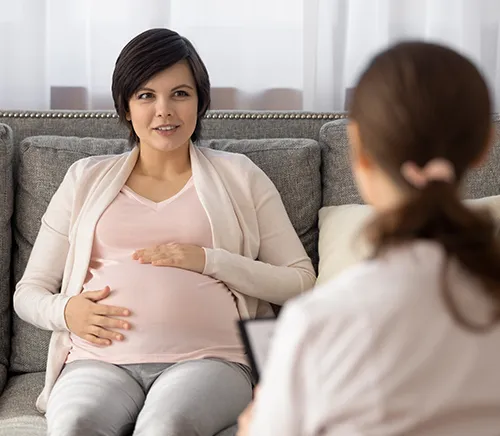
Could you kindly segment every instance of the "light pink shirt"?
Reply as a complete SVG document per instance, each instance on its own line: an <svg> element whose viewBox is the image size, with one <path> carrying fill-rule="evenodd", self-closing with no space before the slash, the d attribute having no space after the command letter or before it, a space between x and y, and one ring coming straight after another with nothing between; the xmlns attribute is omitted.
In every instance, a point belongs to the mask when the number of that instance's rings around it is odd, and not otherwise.
<svg viewBox="0 0 500 436"><path fill-rule="evenodd" d="M391 250L386 256L360 264L322 287L286 305L281 316L253 412L253 419L250 436L284 435L289 436L494 436L500 435L500 324L486 333L474 333L464 328L454 320L442 296L443 249L436 243L422 241ZM472 321L484 323L491 317L491 306L482 296L480 283L453 261L448 270L448 284L461 309Z"/></svg>
<svg viewBox="0 0 500 436"><path fill-rule="evenodd" d="M132 258L132 253L137 249L173 242L189 244L212 248L212 234L209 221L198 197L192 178L176 196L157 204L141 196L125 186L100 218L97 224L88 274L83 291L98 290L110 285L111 295L100 303L124 307L131 309L131 316L127 318L133 326L130 331L124 331L125 340L113 342L111 346L98 346L71 334L72 347L68 356L67 362L83 359L94 359L119 364L150 362L171 362L208 357L215 357L242 363L246 361L236 327L236 321L239 317L234 297L224 283L209 276L178 268L141 264Z"/></svg>

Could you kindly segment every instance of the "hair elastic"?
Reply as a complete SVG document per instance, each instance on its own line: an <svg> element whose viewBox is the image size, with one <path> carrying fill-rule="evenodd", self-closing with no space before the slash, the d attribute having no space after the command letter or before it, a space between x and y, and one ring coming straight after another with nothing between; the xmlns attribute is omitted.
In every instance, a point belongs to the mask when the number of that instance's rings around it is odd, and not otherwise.
<svg viewBox="0 0 500 436"><path fill-rule="evenodd" d="M423 189L432 181L440 181L452 183L456 180L455 173L453 164L448 160L441 158L436 158L429 161L424 167L419 167L414 161L406 161L401 167L401 173L406 180L413 186L418 189Z"/></svg>

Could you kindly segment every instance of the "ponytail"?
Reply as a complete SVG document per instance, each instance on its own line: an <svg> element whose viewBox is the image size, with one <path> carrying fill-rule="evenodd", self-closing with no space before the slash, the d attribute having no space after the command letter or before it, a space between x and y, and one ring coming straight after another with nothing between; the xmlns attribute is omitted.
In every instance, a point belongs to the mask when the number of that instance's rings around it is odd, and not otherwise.
<svg viewBox="0 0 500 436"><path fill-rule="evenodd" d="M442 180L430 181L420 189L413 190L407 201L397 209L380 214L367 228L368 235L374 246L374 257L379 256L390 246L418 239L432 240L442 244L447 255L447 259L443 269L443 297L455 319L463 326L474 331L484 331L500 321L500 246L495 236L496 230L494 223L488 213L470 210L460 199L455 184ZM480 280L483 285L485 295L494 302L494 318L489 325L476 325L459 308L445 280L447 268L450 259L457 259L463 267Z"/></svg>

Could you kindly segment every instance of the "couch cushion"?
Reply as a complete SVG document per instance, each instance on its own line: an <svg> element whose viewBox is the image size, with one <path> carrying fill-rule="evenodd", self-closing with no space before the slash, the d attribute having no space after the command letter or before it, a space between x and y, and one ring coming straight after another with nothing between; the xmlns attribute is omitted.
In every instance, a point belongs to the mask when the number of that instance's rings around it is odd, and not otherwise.
<svg viewBox="0 0 500 436"><path fill-rule="evenodd" d="M368 258L372 251L372 246L367 240L363 231L365 227L374 216L374 211L369 205L346 205L323 207L319 213L319 226L320 230L319 243L319 254L320 258L318 279L315 285L320 286L336 277L350 267L363 260ZM494 220L500 225L500 195L478 199L465 200L468 207L488 210Z"/></svg>
<svg viewBox="0 0 500 436"><path fill-rule="evenodd" d="M11 298L10 283L11 237L12 233L11 226L11 219L13 208L13 184L12 159L13 153L12 132L10 128L4 124L0 124L0 393L5 385L6 380L10 348L10 325L11 321L10 310L10 302Z"/></svg>
<svg viewBox="0 0 500 436"><path fill-rule="evenodd" d="M349 150L346 130L347 120L339 120L324 124L320 131L320 142L322 146L322 174L323 196L322 206L329 206L347 204L359 204L363 203L355 185L352 175L349 157ZM465 183L465 198L481 198L500 194L500 115L494 115L493 122L498 135L485 165L471 172Z"/></svg>
<svg viewBox="0 0 500 436"><path fill-rule="evenodd" d="M120 153L128 149L126 140L39 136L25 139L20 146L20 155L17 181L14 243L15 247L14 268L15 282L21 279L40 225L40 220L51 197L61 182L69 166L75 161L90 155ZM307 139L271 139L267 140L211 140L200 145L246 154L268 174L282 194L285 206L296 229L310 256L317 261L317 215L321 202L320 157L320 147L316 141ZM11 369L18 372L33 372L45 370L50 333L36 328L14 316L12 344Z"/></svg>
<svg viewBox="0 0 500 436"><path fill-rule="evenodd" d="M43 387L45 373L40 372L10 377L5 388L4 392L0 398L0 436L42 436L46 435L46 428L45 417L36 410L35 405L36 399Z"/></svg>
<svg viewBox="0 0 500 436"><path fill-rule="evenodd" d="M348 138L346 132L347 120L339 120L324 124L320 131L320 142L322 146L322 179L323 193L322 206L329 206L347 204L362 204L363 202L358 192L352 176L349 154Z"/></svg>

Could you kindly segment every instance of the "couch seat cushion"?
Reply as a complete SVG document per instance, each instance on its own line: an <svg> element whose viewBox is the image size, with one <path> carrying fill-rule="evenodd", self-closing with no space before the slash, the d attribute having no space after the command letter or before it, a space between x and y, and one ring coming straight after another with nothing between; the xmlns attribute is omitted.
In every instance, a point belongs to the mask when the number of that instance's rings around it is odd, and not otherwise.
<svg viewBox="0 0 500 436"><path fill-rule="evenodd" d="M10 377L3 393L0 397L0 436L46 436L46 428L45 417L36 410L35 405L36 399L43 387L45 372L40 372Z"/></svg>

